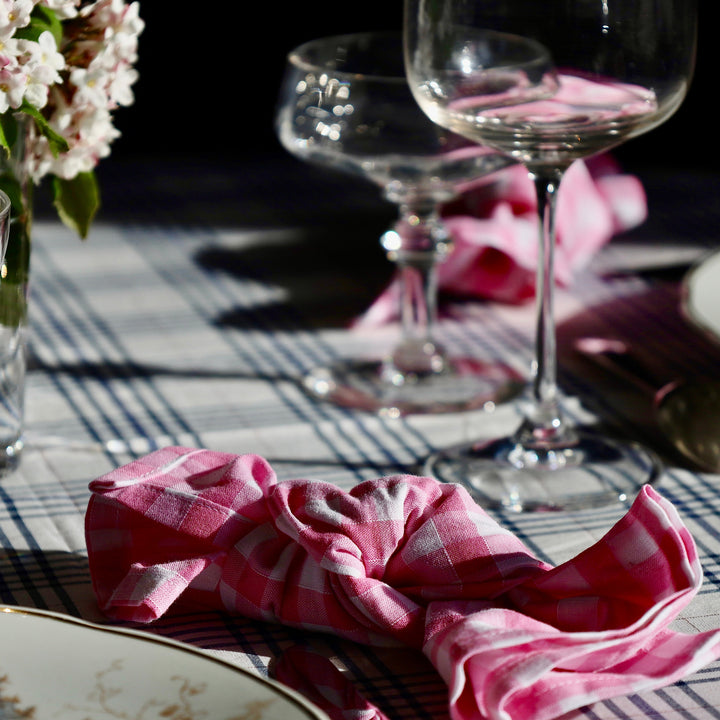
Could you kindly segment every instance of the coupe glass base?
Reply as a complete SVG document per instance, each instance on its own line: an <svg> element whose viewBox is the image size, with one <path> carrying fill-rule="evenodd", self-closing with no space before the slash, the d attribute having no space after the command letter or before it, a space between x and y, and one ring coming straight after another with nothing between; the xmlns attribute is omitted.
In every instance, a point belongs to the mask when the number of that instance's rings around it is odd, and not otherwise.
<svg viewBox="0 0 720 720"><path fill-rule="evenodd" d="M304 387L311 396L345 407L375 413L389 417L398 417L402 415L456 412L485 408L515 398L526 386L525 378L508 366L464 358L448 361L442 371L419 374L401 373L389 360L345 360L326 367L313 369L304 379Z"/></svg>
<svg viewBox="0 0 720 720"><path fill-rule="evenodd" d="M520 447L514 438L509 437L484 443L456 446L430 456L424 464L423 474L444 481L463 485L483 508L519 512L573 511L629 503L644 484L657 484L661 478L662 463L652 451L642 445L594 435L588 432L577 432L575 442L567 447L533 451Z"/></svg>

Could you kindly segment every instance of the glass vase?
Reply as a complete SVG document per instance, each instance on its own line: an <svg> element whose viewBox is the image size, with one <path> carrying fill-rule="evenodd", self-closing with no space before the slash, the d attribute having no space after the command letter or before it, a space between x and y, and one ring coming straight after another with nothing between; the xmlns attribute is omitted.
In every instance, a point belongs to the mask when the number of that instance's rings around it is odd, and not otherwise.
<svg viewBox="0 0 720 720"><path fill-rule="evenodd" d="M28 134L30 128L29 121L23 116L17 118L14 137L8 137L11 149L10 154L0 151L0 188L6 192L11 202L11 216L7 249L0 276L0 474L17 467L23 447L26 368L26 343L27 309L31 243L33 186L25 163Z"/></svg>

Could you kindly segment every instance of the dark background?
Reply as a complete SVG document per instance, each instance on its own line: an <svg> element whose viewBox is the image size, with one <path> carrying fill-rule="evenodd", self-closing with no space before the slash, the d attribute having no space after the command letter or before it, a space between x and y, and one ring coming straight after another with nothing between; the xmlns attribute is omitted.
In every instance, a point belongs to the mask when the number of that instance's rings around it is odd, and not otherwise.
<svg viewBox="0 0 720 720"><path fill-rule="evenodd" d="M272 129L273 110L286 53L301 42L328 34L401 27L402 0L365 0L361 3L290 3L280 7L277 2L262 0L251 3L208 4L208 11L174 11L178 4L151 0L141 1L141 14L147 25L141 38L139 70L135 105L117 112L117 124L124 136L114 144L114 157L215 157L229 161L239 158L279 151ZM717 54L711 50L717 39L715 0L700 0L700 29L698 62L693 84L683 107L663 126L629 144L621 152L653 162L676 165L714 165L717 143L713 138L718 123L710 118L710 106L716 104L709 92L717 93Z"/></svg>
<svg viewBox="0 0 720 720"><path fill-rule="evenodd" d="M287 52L303 42L330 34L401 28L402 0L364 0L360 3L279 3L270 1L209 3L186 10L186 3L141 0L141 14L147 26L140 40L139 78L134 105L116 112L116 124L123 134L97 169L103 201L96 223L171 225L202 229L223 227L279 233L277 243L260 241L250 249L241 243L235 251L207 244L197 262L224 273L247 274L249 267L287 289L294 308L314 322L342 326L366 308L394 271L377 239L397 217L397 211L370 182L300 162L283 149L274 135L273 118ZM687 244L720 242L720 174L718 166L716 99L716 0L701 0L697 72L685 103L664 125L614 151L625 171L638 175L648 196L649 219L631 232L633 241L655 243L660 237ZM36 214L55 217L46 183L36 195ZM245 322L241 316L227 318L227 324Z"/></svg>
<svg viewBox="0 0 720 720"><path fill-rule="evenodd" d="M97 170L102 190L102 207L98 220L174 222L249 227L344 226L347 238L348 216L364 221L364 245L368 233L377 235L395 218L395 212L367 182L301 163L286 152L275 137L273 123L276 101L287 53L302 42L326 35L371 30L402 29L402 0L365 0L361 3L287 4L258 0L254 3L207 3L207 9L180 10L181 3L141 0L141 14L147 26L140 39L139 79L135 87L135 104L116 111L116 124L122 135ZM665 202L668 196L675 200L674 208L687 206L697 196L697 185L683 184L678 171L702 171L712 182L699 184L709 196L718 185L717 117L715 111L717 53L712 52L717 28L715 0L701 0L697 70L686 102L665 124L613 151L626 171L637 173L651 196L651 210L661 224L680 215ZM51 211L47 190L37 195L37 209ZM720 207L714 196L707 203Z"/></svg>

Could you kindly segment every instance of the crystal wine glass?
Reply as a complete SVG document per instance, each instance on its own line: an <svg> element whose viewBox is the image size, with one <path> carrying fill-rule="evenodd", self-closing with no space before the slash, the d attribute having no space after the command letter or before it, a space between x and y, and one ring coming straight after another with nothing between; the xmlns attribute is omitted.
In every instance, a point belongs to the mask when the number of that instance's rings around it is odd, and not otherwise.
<svg viewBox="0 0 720 720"><path fill-rule="evenodd" d="M305 379L305 388L313 395L345 406L389 415L467 410L510 397L526 384L526 380L510 367L473 358L451 358L435 337L436 294L436 266L451 249L451 240L438 212L441 204L454 198L464 185L515 162L452 134L429 120L416 103L405 77L401 33L367 33L320 38L307 43L289 53L279 99L275 125L283 147L303 160L357 174L379 185L386 198L399 206L399 221L380 238L389 259L398 265L402 338L384 357L352 358L312 370Z"/></svg>
<svg viewBox="0 0 720 720"><path fill-rule="evenodd" d="M573 161L609 149L661 124L680 106L691 78L695 59L696 8L693 0L405 0L405 45L407 78L422 109L437 123L472 140L506 154L525 165L537 191L540 246L537 279L537 312L535 356L532 366L531 394L520 427L510 436L471 443L442 451L429 458L424 471L441 479L465 483L484 505L519 511L585 508L629 498L644 483L658 480L661 466L653 453L638 444L622 442L575 426L561 409L557 381L556 340L553 313L553 259L556 200L564 172Z"/></svg>

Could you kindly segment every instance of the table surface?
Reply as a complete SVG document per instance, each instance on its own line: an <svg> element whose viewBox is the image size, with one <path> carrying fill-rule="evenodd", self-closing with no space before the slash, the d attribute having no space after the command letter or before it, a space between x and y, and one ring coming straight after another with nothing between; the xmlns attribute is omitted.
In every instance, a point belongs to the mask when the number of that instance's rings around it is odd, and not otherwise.
<svg viewBox="0 0 720 720"><path fill-rule="evenodd" d="M303 393L299 380L305 370L338 357L389 345L398 328L368 332L348 332L347 323L385 282L390 272L375 238L391 214L369 191L350 182L328 197L326 177L306 181L303 168L289 164L272 185L268 168L203 174L181 206L173 203L186 190L171 168L138 169L133 182L109 184L118 194L85 243L50 218L40 217L34 227L26 413L28 443L19 470L0 479L0 602L42 608L101 622L89 582L83 527L89 481L128 460L167 444L264 455L282 479L325 479L347 489L364 479L413 470L432 449L513 429L519 417L514 403L502 404L494 411L386 419L318 403ZM651 217L642 228L610 243L576 285L557 294L560 381L566 412L579 423L607 423L616 433L652 444L668 463L660 490L675 504L696 540L705 574L703 587L678 624L687 631L720 628L720 477L695 471L672 453L654 424L651 399L591 365L573 351L573 340L588 335L628 338L645 354L657 377L669 379L695 373L719 375L720 347L684 320L681 310L682 278L688 264L710 252L720 241L717 177L653 172L641 177L648 190ZM358 647L329 636L311 640L347 668L359 687L392 718L446 718L446 687L427 664L405 652ZM298 637L293 631L217 612L164 617L146 631L185 642L264 675L270 661ZM497 358L526 373L529 366L534 309L477 302L440 323L440 333L450 348ZM661 691L599 703L576 713L579 718L720 719L720 662ZM613 507L586 512L496 516L541 558L558 564L602 536L625 509Z"/></svg>

